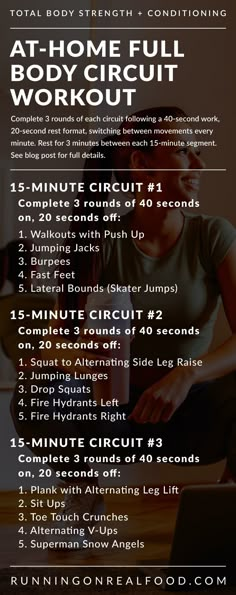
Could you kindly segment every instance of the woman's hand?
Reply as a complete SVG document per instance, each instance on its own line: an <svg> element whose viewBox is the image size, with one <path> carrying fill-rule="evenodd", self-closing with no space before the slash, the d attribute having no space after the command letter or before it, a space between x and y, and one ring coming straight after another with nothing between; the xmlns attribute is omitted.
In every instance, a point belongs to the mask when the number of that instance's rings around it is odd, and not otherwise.
<svg viewBox="0 0 236 595"><path fill-rule="evenodd" d="M190 369L185 368L175 368L159 381L143 392L129 417L130 420L133 420L138 423L147 423L168 422L186 398L189 391L193 383L193 377Z"/></svg>

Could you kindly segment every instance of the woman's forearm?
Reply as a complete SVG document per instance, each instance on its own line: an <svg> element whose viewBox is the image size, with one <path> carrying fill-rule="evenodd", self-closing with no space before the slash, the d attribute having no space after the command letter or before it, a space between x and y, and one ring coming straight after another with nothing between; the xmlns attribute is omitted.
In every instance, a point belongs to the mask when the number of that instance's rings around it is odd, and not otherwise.
<svg viewBox="0 0 236 595"><path fill-rule="evenodd" d="M197 366L196 368L192 368L193 384L212 380L224 376L229 373L236 370L236 334L234 334L221 345L214 350L200 358L202 361L202 366Z"/></svg>

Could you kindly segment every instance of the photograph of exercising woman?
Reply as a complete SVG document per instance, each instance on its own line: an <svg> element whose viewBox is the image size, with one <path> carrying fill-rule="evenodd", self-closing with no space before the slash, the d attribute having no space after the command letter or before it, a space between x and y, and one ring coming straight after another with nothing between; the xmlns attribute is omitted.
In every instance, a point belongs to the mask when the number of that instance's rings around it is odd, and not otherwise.
<svg viewBox="0 0 236 595"><path fill-rule="evenodd" d="M163 446L155 451L159 454L199 457L200 465L206 465L226 458L227 463L220 482L235 481L236 477L236 265L236 228L226 219L202 214L198 208L185 210L190 205L198 206L200 183L205 164L198 148L194 147L194 136L181 131L184 125L175 120L185 115L181 109L173 107L158 107L137 112L131 122L120 125L119 141L130 141L112 149L108 143L101 148L102 158L86 161L83 177L85 191L79 198L73 212L81 215L89 212L88 202L95 199L89 187L91 182L111 182L113 173L118 182L134 189L135 206L114 222L107 224L102 219L103 208L95 208L92 213L98 215L98 221L74 221L71 226L71 270L75 271L76 283L82 290L77 293L68 291L66 281L64 294L59 299L59 308L84 308L89 294L96 285L105 288L111 283L128 293L134 309L144 311L144 319L135 321L136 331L131 343L129 403L109 408L109 412L125 414L114 423L101 420L99 404L91 409L85 391L72 397L85 403L79 407L79 412L98 414L96 418L83 421L68 421L64 424L39 422L29 424L19 420L17 386L12 403L12 413L18 434L25 437L36 436L155 437L162 438ZM68 509L94 511L104 509L102 496L85 494L72 495L66 505ZM211 348L217 314L221 300L232 334L226 341L215 349ZM82 458L84 454L94 454L94 448L81 451L81 463L71 464L71 469L81 470L81 478L73 480L82 487L98 481ZM78 233L88 229L98 232L94 244L99 245L99 250L88 253L76 250ZM102 340L99 336L100 350L76 350L76 358L84 356L92 361L110 356L102 347ZM94 388L92 383L75 379L71 370L70 386ZM135 448L115 448L123 463L124 456L135 451ZM148 311L162 311L162 319L147 320ZM139 329L145 324L153 328L151 335L140 334ZM163 138L154 132L158 125L165 130L165 147L161 142ZM96 197L108 201L108 192L101 191ZM161 188L161 192L149 192L148 187ZM153 206L144 207L145 201L152 198ZM81 366L81 372L91 372L91 367ZM92 371L105 372L102 367L93 367ZM106 449L97 447L96 454L104 453ZM119 387L115 387L114 396L119 398ZM57 470L62 467L59 462L52 467ZM91 336L84 335L84 341L91 341ZM28 396L30 393L30 380L28 380ZM73 411L78 413L78 407L74 406ZM70 446L62 452L70 452Z"/></svg>

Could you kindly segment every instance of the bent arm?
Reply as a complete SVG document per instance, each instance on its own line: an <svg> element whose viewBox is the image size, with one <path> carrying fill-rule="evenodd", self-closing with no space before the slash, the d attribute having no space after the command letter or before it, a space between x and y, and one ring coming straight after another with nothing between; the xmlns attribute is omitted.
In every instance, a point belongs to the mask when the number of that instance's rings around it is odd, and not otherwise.
<svg viewBox="0 0 236 595"><path fill-rule="evenodd" d="M192 367L193 383L198 383L211 380L215 378L221 377L233 371L236 371L236 240L235 240L217 271L218 280L221 290L222 299L226 316L232 332L231 336L224 343L214 350L207 354L201 357L203 363L202 366L194 369Z"/></svg>
<svg viewBox="0 0 236 595"><path fill-rule="evenodd" d="M235 306L236 296L236 240L232 245L217 271L218 279L220 285L222 298L226 314L232 333L231 337L216 349L201 357L202 363L202 367L175 368L160 380L144 391L129 417L138 423L158 423L159 421L168 422L186 398L192 385L224 376L232 371L236 370L236 310Z"/></svg>

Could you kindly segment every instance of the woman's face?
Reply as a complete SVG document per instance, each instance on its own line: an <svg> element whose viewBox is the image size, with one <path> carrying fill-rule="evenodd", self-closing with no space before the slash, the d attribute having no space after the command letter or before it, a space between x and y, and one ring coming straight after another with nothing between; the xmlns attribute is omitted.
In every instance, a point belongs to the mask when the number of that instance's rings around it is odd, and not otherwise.
<svg viewBox="0 0 236 595"><path fill-rule="evenodd" d="M201 170L204 169L205 165L201 157L199 148L195 146L196 142L196 137L191 131L171 134L173 129L177 129L182 130L187 128L185 124L161 125L167 132L158 137L159 145L146 155L147 170L149 167L160 171L150 171L149 174L155 183L161 182L162 188L162 199L189 200L197 198L200 185ZM178 143L178 146L168 146L162 143L171 143Z"/></svg>

